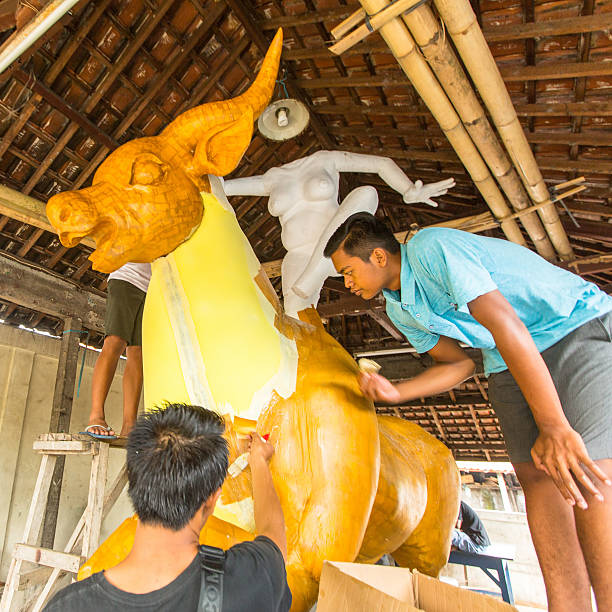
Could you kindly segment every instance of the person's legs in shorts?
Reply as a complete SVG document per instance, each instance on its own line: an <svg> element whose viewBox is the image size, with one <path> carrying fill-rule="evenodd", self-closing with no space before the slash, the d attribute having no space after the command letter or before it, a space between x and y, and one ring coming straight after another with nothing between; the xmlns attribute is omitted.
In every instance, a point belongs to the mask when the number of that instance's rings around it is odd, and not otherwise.
<svg viewBox="0 0 612 612"><path fill-rule="evenodd" d="M591 457L612 481L612 312L584 324L571 334L571 343L560 342L543 353L558 390L562 405L568 406L568 421L581 434ZM591 476L604 498L602 503L577 482L588 505L587 509L574 508L575 525L597 606L599 610L612 610L612 584L610 580L610 568L612 564L612 488Z"/></svg>
<svg viewBox="0 0 612 612"><path fill-rule="evenodd" d="M602 504L581 487L588 505L587 511L570 507L550 477L536 468L531 460L529 452L538 434L537 426L520 390L508 372L491 376L489 384L491 400L501 423L511 460L525 494L528 522L546 586L549 610L555 612L591 610L590 586L594 590L599 609L612 609L609 568L612 564L612 489L602 483L595 483L606 498ZM583 437L591 455L608 475L612 475L612 461L608 458L612 425L609 418L610 393L606 391L612 359L612 345L596 319L573 333L572 342L561 341L543 353L570 423Z"/></svg>
<svg viewBox="0 0 612 612"><path fill-rule="evenodd" d="M584 612L591 609L590 585L585 563L578 538L572 509L560 493L552 479L543 472L537 469L531 460L529 452L538 434L537 426L520 390L508 371L489 377L489 391L492 404L500 421L511 461L524 493L528 524L544 580L550 612ZM566 576L573 576L569 582Z"/></svg>
<svg viewBox="0 0 612 612"><path fill-rule="evenodd" d="M88 431L98 435L102 435L115 436L116 434L113 429L108 430L104 429L108 425L105 419L104 404L114 377L118 361L123 352L127 346L127 342L117 335L109 335L105 337L103 347L94 367L92 382L92 402L88 425ZM101 427L93 427L98 424Z"/></svg>
<svg viewBox="0 0 612 612"><path fill-rule="evenodd" d="M123 376L123 421L120 436L125 437L128 435L136 421L139 403L143 384L142 346L128 346L126 350L127 361Z"/></svg>
<svg viewBox="0 0 612 612"><path fill-rule="evenodd" d="M106 335L102 349L94 368L92 383L92 403L88 426L97 425L107 426L105 418L104 405L114 377L119 359L126 349L128 359L124 373L123 388L124 392L123 403L123 423L120 435L127 435L135 420L142 386L141 320L145 294L129 283L123 281L111 280L108 287L107 310L105 322ZM90 426L89 431L94 434L115 436L115 431Z"/></svg>

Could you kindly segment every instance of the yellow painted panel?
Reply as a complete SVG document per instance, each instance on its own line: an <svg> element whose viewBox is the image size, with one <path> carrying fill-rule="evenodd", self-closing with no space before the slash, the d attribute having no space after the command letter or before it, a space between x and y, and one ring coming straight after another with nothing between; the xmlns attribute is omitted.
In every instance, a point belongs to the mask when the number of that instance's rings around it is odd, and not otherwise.
<svg viewBox="0 0 612 612"><path fill-rule="evenodd" d="M152 265L153 274L148 288L143 317L143 357L145 409L150 410L153 406L158 405L165 401L190 403L182 372L175 338L173 333L165 303L160 275L156 270L157 264L155 261Z"/></svg>
<svg viewBox="0 0 612 612"><path fill-rule="evenodd" d="M201 225L191 239L175 250L172 254L189 306L210 390L217 406L224 413L230 405L236 415L258 417L247 414L253 395L275 375L280 367L281 358L280 337L274 326L275 313L271 305L263 299L250 270L244 236L233 213L225 209L212 194L203 193L205 213ZM166 360L162 352L158 357ZM146 371L145 379L151 375Z"/></svg>

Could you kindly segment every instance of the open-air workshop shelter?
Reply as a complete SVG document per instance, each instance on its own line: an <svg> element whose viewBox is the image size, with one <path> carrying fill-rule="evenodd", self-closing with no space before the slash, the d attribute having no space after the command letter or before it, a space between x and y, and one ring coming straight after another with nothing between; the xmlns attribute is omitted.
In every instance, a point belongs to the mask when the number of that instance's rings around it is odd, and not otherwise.
<svg viewBox="0 0 612 612"><path fill-rule="evenodd" d="M15 471L23 453L31 452L32 435L70 429L73 391L84 356L78 341L101 347L107 276L90 268L91 240L69 249L61 245L45 216L45 202L56 193L89 185L100 162L119 145L132 139L156 134L182 112L201 103L236 96L251 83L277 27L284 29L284 47L276 99L287 95L304 103L311 114L307 130L291 140L268 141L257 131L233 177L251 176L320 150L344 150L392 157L412 179L429 183L454 176L456 187L437 199L439 207L403 203L400 197L375 175L342 175L341 197L359 185L375 185L380 197L379 213L401 237L419 228L441 224L521 243L612 292L612 3L607 0L480 0L405 2L407 13L374 21L391 2L378 0L80 0L0 73L0 321L0 475L9 493L20 484ZM481 363L477 374L457 389L436 397L377 410L414 421L442 440L459 460L507 461L502 433L490 405ZM413 376L424 368L429 357L418 355L386 317L383 298L366 302L351 295L339 279L327 280L318 309L330 333L353 355L373 356L393 381ZM240 224L280 296L280 261L284 255L278 219L268 213L266 197L231 197ZM0 4L0 56L49 4L43 0L3 0ZM333 29L352 16L367 36L330 51L330 45L343 38ZM62 337L61 351L42 338L22 344L16 326ZM16 424L10 415L28 404L36 403L36 430L25 417ZM9 520L11 495L0 505L0 526ZM480 45L487 45L494 59L489 65ZM360 9L369 11L370 34ZM470 24L466 16L471 6L477 20ZM49 359L59 356L58 376ZM88 405L85 392L76 406ZM88 369L96 356L88 354Z"/></svg>

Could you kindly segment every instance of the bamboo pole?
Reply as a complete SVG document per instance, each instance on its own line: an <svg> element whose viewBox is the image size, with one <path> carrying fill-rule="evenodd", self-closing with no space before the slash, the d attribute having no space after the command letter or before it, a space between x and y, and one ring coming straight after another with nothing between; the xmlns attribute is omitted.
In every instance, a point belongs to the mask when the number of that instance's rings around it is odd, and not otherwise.
<svg viewBox="0 0 612 612"><path fill-rule="evenodd" d="M346 34L359 25L364 19L365 15L365 11L361 8L354 12L337 26L331 30L331 34L334 39L337 40L341 38Z"/></svg>
<svg viewBox="0 0 612 612"><path fill-rule="evenodd" d="M446 26L464 63L474 82L510 155L511 159L531 198L536 204L549 199L549 194L534 156L530 148L498 68L480 29L473 11L467 0L434 0L436 7ZM555 207L551 205L537 210L547 232L562 261L575 258L572 249Z"/></svg>
<svg viewBox="0 0 612 612"><path fill-rule="evenodd" d="M577 187L552 198L551 198L510 215L509 219L510 218L514 219L522 217L540 209L550 204L561 200L565 198L569 197L586 189L586 186L579 186Z"/></svg>
<svg viewBox="0 0 612 612"><path fill-rule="evenodd" d="M367 36L398 16L402 13L413 9L421 0L395 0L392 4L387 4L386 8L378 13L370 19L363 10L362 12L366 20L365 24L356 28L350 33L329 48L330 52L339 55L348 49L357 44L367 37ZM345 22L343 22L335 30L342 29ZM334 35L334 29L332 31L332 36Z"/></svg>
<svg viewBox="0 0 612 612"><path fill-rule="evenodd" d="M455 108L474 143L515 210L520 211L529 207L531 202L512 164L500 143L462 67L437 19L427 4L403 15L403 19ZM555 250L536 212L532 210L531 214L521 217L521 221L539 254L549 260L557 259Z"/></svg>
<svg viewBox="0 0 612 612"><path fill-rule="evenodd" d="M416 46L405 24L399 17L379 28L379 32L417 91L437 121L496 218L508 217L512 213L486 165L449 100ZM525 240L515 219L509 219L500 224L507 239L525 246ZM387 6L387 0L359 0L368 14L374 14Z"/></svg>

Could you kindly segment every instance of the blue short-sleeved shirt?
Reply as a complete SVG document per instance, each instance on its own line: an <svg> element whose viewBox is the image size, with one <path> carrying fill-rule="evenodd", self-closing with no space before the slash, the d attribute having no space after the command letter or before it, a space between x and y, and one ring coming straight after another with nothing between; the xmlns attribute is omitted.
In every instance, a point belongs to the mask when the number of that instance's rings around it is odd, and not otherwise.
<svg viewBox="0 0 612 612"><path fill-rule="evenodd" d="M479 296L498 289L512 306L529 331L539 351L543 351L586 322L612 310L612 298L591 283L548 262L530 250L509 241L481 236L448 228L429 228L421 231L405 245L401 245L401 291L383 290L389 317L420 354L436 346L441 335L456 339L472 347L482 349L486 375L507 369L490 332L472 317L466 304Z"/></svg>

